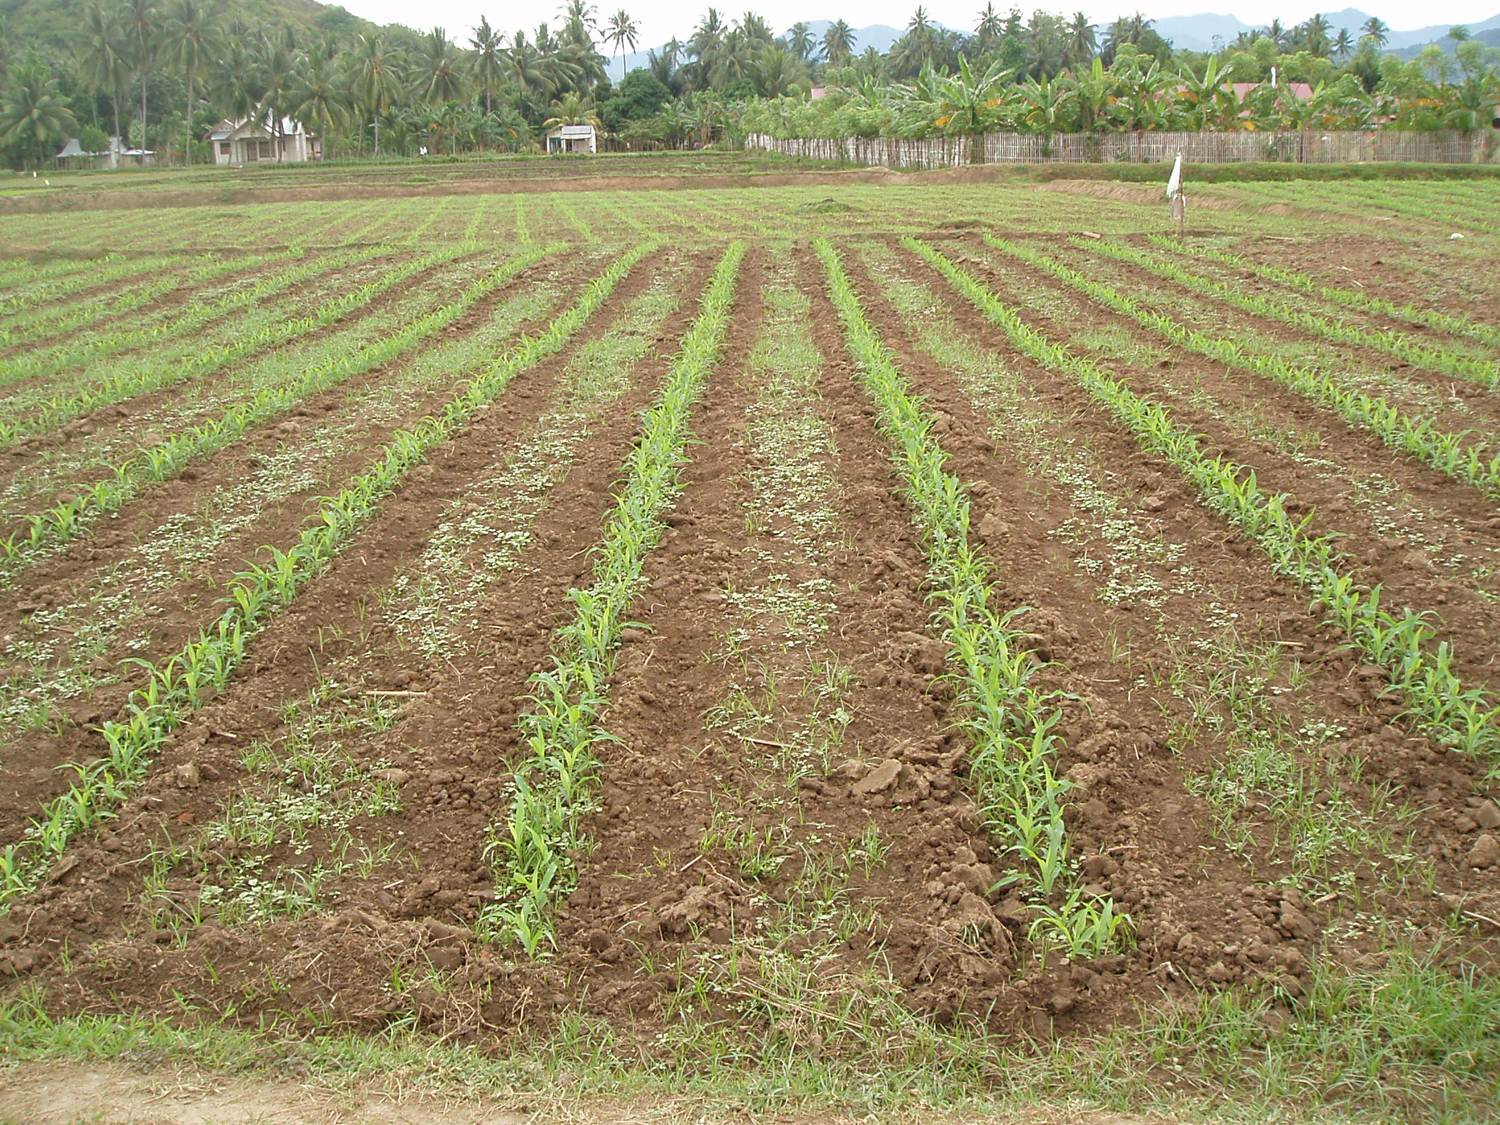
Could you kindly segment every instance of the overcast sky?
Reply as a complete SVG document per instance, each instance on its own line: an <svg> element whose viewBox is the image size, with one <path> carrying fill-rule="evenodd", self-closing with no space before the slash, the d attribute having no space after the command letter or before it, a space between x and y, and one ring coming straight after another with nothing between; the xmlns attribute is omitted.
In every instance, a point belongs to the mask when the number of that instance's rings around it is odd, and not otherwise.
<svg viewBox="0 0 1500 1125"><path fill-rule="evenodd" d="M1150 3L1101 1L1082 6L1094 22L1104 24L1118 16L1140 10L1156 18L1207 12L1227 12L1250 24L1264 24L1277 15L1286 23L1299 22L1315 12L1355 7L1378 16L1398 31L1445 23L1480 22L1500 12L1500 0L1435 0L1420 5L1409 0L1335 0L1320 7L1312 3L1225 3L1220 0L1184 0ZM357 15L382 23L397 22L420 28L443 26L453 38L463 41L482 14L507 35L519 26L531 27L545 19L553 21L566 0L546 0L526 5L479 0L427 0L418 6L409 0L333 0ZM728 0L717 5L727 19L736 17L748 6L765 17L777 33L799 19L845 19L855 27L883 24L899 27L905 25L918 0L862 0L841 10L836 3L815 11L803 0L764 0L749 5L743 0ZM656 46L674 36L685 39L709 4L693 0L598 0L601 20L623 6L641 27L640 49ZM931 18L953 28L970 29L983 3L930 0L925 5ZM1025 14L1038 7L1068 15L1078 4L1037 4L1035 0L1016 3ZM1011 6L1009 0L996 0L995 7L1004 14Z"/></svg>

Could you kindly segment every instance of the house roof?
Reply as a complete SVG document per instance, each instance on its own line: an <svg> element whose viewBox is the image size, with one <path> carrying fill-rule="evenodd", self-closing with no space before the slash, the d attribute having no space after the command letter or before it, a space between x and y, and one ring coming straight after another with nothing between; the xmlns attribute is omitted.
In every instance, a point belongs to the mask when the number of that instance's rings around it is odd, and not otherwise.
<svg viewBox="0 0 1500 1125"><path fill-rule="evenodd" d="M594 136L596 131L593 125L582 124L584 125L562 125L551 130L548 135L566 138L580 138Z"/></svg>
<svg viewBox="0 0 1500 1125"><path fill-rule="evenodd" d="M1280 91L1285 91L1300 101L1306 101L1312 97L1313 91L1310 84L1303 82L1280 82L1276 88ZM1259 83L1239 82L1230 85L1237 98L1243 100L1246 96L1267 83Z"/></svg>
<svg viewBox="0 0 1500 1125"><path fill-rule="evenodd" d="M273 117L268 113L262 120L256 121L250 118L232 119L223 119L213 129L207 138L212 141L223 141L249 136L269 139L272 134ZM293 137L306 133L300 121L284 116L280 123L280 132L283 137Z"/></svg>

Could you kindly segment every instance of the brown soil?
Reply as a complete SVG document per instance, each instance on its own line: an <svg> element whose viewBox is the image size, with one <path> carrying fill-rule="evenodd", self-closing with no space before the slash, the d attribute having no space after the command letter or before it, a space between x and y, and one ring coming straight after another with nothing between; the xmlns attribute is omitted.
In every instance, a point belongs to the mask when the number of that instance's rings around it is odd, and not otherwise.
<svg viewBox="0 0 1500 1125"><path fill-rule="evenodd" d="M188 416L161 411L179 405L180 396L194 384L214 384L223 377L223 370L93 410L52 430L22 440L4 452L5 464L0 467L0 483L25 477L41 458L81 447L88 448L113 437L131 434L135 448L148 448L193 425L220 416L243 398L213 400ZM290 352L309 346L372 317L409 298L414 288L425 287L442 300L455 299L470 282L451 263L420 271L397 287L381 294L329 324L295 340L271 344L236 361L236 370L278 351ZM64 482L54 493L38 495L24 506L28 513L71 497L99 480L112 477L122 456L94 464ZM480 301L446 330L452 336L479 324L498 303L530 279L551 274L555 264L544 262ZM351 379L294 407L301 417L315 417L357 389L376 386L390 371L388 366ZM295 427L275 431L284 439ZM295 306L302 298L290 298Z"/></svg>
<svg viewBox="0 0 1500 1125"><path fill-rule="evenodd" d="M281 422L256 429L231 446L145 493L83 538L20 573L0 607L0 636L15 635L24 616L86 598L120 557L175 516L196 514L215 491L251 476L259 462L313 429L345 415L360 416L364 392L393 376L403 361L397 360L302 402ZM330 462L323 481L266 505L255 520L221 543L212 557L185 564L182 578L167 589L149 595L147 642L123 647L130 635L96 661L96 671L117 667L130 655L159 659L176 651L215 613L220 590L268 544L289 546L315 512L319 497L339 490L347 478L364 471L392 433L442 406L453 394L454 382L426 387L411 407L396 417L364 424L359 444L344 449ZM6 749L0 783L0 839L17 839L36 809L68 784L58 766L104 750L92 728L118 713L140 681L140 675L128 675L68 705L67 719L44 731L31 732ZM572 258L534 267L471 309L448 329L448 339L472 333L488 319L494 307L519 288L555 274L562 283L562 302L587 279L589 263ZM551 314L545 313L521 328L522 332L544 327ZM453 372L455 382L468 373Z"/></svg>
<svg viewBox="0 0 1500 1125"><path fill-rule="evenodd" d="M1454 901L1494 917L1499 869L1467 862L1487 818L1481 763L1438 751L1399 722L1397 705L1308 608L1305 590L1273 575L1260 554L1201 504L1179 474L1140 450L1071 379L1032 365L957 296L946 307L961 335L999 354L1060 438L1087 445L1109 470L1108 485L1141 535L1170 544L1206 584L1175 590L1154 613L1129 600L1107 604L1083 563L1108 549L1064 482L1037 474L951 371L929 357L854 252L844 256L870 319L937 420L933 431L973 498L971 534L992 560L996 608L1022 610L1042 683L1063 693L1058 773L1067 777L1070 847L1090 888L1131 912L1139 944L1090 963L1037 962L1020 900L995 886L1008 862L982 831L925 586L926 564L885 442L809 248L754 247L744 266L723 359L696 410L683 491L652 554L611 683L600 808L586 822L596 847L578 859L581 884L560 911L557 955L537 962L477 938L471 925L495 893L485 834L510 807L510 775L528 752L516 723L532 676L548 668L556 628L568 621L642 410L654 399L714 263L706 251L668 250L637 267L573 343L528 373L408 479L346 551L258 636L232 683L163 744L144 784L99 834L77 839L55 877L0 918L0 997L41 985L53 1012L137 1011L176 1019L191 1005L249 1028L272 1023L296 1031L414 1026L491 1048L545 1030L570 1011L604 1018L649 1053L693 966L785 906L800 860L751 881L720 846L701 847L721 789L764 800L757 828L784 823L808 856L837 852L874 823L890 848L883 865L851 875L846 894L874 920L829 958L830 975L880 961L905 1002L942 1020L967 1012L1011 1042L1132 1023L1141 1007L1236 983L1297 997L1314 962L1376 955L1379 934L1345 928L1361 903L1373 902L1424 940L1441 933ZM822 573L836 588L837 626L823 644L851 674L848 761L783 788L742 741L714 732L705 718L725 683L710 661L731 618L728 595L766 577L778 561L747 550L748 432L758 377L751 363L774 253L787 253L811 302L809 329L822 359L817 410L838 438L829 462L847 535ZM1177 747L1173 733L1188 709L1170 680L1210 621L1226 615L1246 641L1273 641L1301 654L1310 708L1343 731L1337 750L1423 810L1414 842L1435 869L1435 892L1393 892L1380 880L1382 855L1352 870L1348 889L1312 900L1282 883L1289 863L1265 822L1239 855L1220 845L1208 803L1187 788L1228 752L1220 733ZM286 707L332 676L346 699L397 699L390 729L359 735L350 752L400 791L400 808L347 826L371 862L333 876L318 912L256 924L173 924L141 899L149 858L192 840L238 796L261 792L243 758L249 745L287 733ZM392 590L416 568L441 524L557 407L567 363L669 267L683 295L621 397L591 423L515 568L487 588L459 647L430 659L403 640ZM186 511L312 419L348 408L389 369L306 402L278 429L259 431L31 572L0 604L0 632L32 601L65 597L172 511ZM1185 419L1338 522L1367 576L1421 605L1449 605L1468 671L1483 679L1495 617L1476 597L1393 555L1374 527L1340 504L1337 482L1281 460L1183 407ZM1500 533L1465 490L1379 451L1297 399L1176 358L1164 372L1124 371L1126 379L1172 397L1179 368L1235 408L1253 403L1328 433L1330 456L1392 476L1423 502L1414 519L1459 519L1476 548L1500 553ZM141 1098L139 1081L85 1069L20 1071L0 1087L0 1107L45 1107L66 1082L80 1112L106 1097ZM74 726L4 769L6 808L34 808L48 766L99 749ZM310 496L298 493L228 544L207 568L219 583L256 540L288 543L307 516ZM160 653L208 613L213 595L186 582L161 598ZM171 902L186 904L238 850L226 841L170 868ZM303 851L279 840L266 846L272 869L302 871L331 858L335 833L319 829ZM180 1112L235 1118L252 1094L233 1087ZM297 1090L271 1087L252 1109L294 1117L308 1106ZM337 465L350 472L390 430L383 423ZM72 717L81 727L120 707L118 693ZM745 642L775 669L778 637ZM356 1093L351 1115L387 1112ZM1061 331L1022 302L1023 315L1041 330ZM1491 966L1496 953L1473 937L1476 959ZM477 309L453 331L471 332L486 310ZM574 283L576 264L547 265ZM1350 798L1371 812L1367 785Z"/></svg>
<svg viewBox="0 0 1500 1125"><path fill-rule="evenodd" d="M1139 394L1164 398L1183 424L1209 437L1209 449L1255 469L1260 482L1270 493L1289 492L1288 510L1298 518L1317 513L1312 532L1338 534L1353 557L1353 573L1367 585L1381 584L1390 602L1439 614L1443 636L1455 644L1460 674L1480 685L1498 681L1492 642L1497 627L1493 584L1446 576L1438 565L1441 548L1450 543L1489 565L1500 558L1500 520L1490 499L1381 444L1378 439L1274 382L1239 372L1228 373L1192 353L1169 349L1166 365L1147 370L1112 362L1105 365ZM1327 433L1340 473L1299 462L1265 440L1254 440L1186 401L1187 395L1200 386L1233 417L1260 407L1309 431ZM1401 539L1383 529L1350 498L1347 470L1380 474L1400 485L1404 501L1399 519L1432 549ZM1006 262L1006 276L1022 279L1017 283L999 279L993 269L982 270L987 280L998 281L1002 299L1022 310L1023 317L1058 339L1077 329L1047 321L1027 305L1021 294L1029 288L1058 289L1061 285L1041 271ZM1083 315L1118 327L1143 341L1150 335L1130 321L1085 301Z"/></svg>

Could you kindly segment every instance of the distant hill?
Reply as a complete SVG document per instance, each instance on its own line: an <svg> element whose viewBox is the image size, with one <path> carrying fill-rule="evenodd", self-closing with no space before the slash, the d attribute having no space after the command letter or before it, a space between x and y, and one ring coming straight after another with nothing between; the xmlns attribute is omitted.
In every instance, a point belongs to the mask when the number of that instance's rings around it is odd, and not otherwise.
<svg viewBox="0 0 1500 1125"><path fill-rule="evenodd" d="M1263 28L1266 24L1248 25L1231 15L1199 14L1190 16L1162 18L1154 21L1155 29L1179 49L1210 51L1218 45L1227 45L1241 33ZM1451 25L1431 25L1413 30L1390 30L1386 50L1400 54L1407 48L1417 48L1443 38ZM1323 13L1330 23L1330 38L1336 36L1340 29L1345 29L1357 40L1364 24L1371 18L1369 13L1351 8L1337 11ZM1500 27L1500 14L1487 20L1467 25L1477 39L1480 32ZM1283 20L1289 27L1292 21Z"/></svg>
<svg viewBox="0 0 1500 1125"><path fill-rule="evenodd" d="M1434 43L1446 53L1451 54L1456 53L1457 41L1447 37L1446 28L1443 37L1419 44L1405 47L1390 53L1407 60L1415 58L1428 46ZM1500 48L1500 26L1490 26L1478 31L1471 27L1472 38L1492 47Z"/></svg>

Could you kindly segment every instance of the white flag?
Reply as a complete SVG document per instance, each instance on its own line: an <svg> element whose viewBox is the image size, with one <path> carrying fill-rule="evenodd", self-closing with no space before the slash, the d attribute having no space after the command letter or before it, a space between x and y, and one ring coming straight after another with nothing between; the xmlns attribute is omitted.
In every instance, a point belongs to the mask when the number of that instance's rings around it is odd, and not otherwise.
<svg viewBox="0 0 1500 1125"><path fill-rule="evenodd" d="M1181 180L1182 160L1180 152L1176 157L1166 190L1168 200L1174 200L1181 191Z"/></svg>

